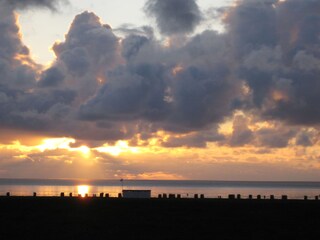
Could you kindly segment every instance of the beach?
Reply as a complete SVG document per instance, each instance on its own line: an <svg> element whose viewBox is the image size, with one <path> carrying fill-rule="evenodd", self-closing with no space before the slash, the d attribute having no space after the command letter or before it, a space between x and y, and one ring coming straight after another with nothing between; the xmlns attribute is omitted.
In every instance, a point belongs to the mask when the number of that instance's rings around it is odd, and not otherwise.
<svg viewBox="0 0 320 240"><path fill-rule="evenodd" d="M0 239L32 239L36 238L45 239L115 239L127 237L129 239L311 239L313 234L320 234L320 201L310 200L231 199L159 199L155 198L147 199L134 199L90 197L86 198L78 197L0 197L0 219L1 223Z"/></svg>

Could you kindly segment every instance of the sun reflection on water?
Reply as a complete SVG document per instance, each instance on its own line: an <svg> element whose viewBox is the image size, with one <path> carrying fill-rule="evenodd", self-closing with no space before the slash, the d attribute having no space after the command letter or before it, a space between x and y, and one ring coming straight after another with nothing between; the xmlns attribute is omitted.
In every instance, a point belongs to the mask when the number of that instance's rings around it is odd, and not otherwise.
<svg viewBox="0 0 320 240"><path fill-rule="evenodd" d="M81 195L81 197L85 197L87 193L88 195L89 191L89 186L85 185L79 185L81 186L77 186L77 190L79 195Z"/></svg>

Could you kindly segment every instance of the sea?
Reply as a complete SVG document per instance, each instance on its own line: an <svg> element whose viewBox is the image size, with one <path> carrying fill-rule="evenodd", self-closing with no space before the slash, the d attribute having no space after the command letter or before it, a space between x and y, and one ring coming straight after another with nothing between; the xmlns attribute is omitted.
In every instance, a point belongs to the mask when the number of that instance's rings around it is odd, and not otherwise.
<svg viewBox="0 0 320 240"><path fill-rule="evenodd" d="M72 194L72 196L90 196L104 194L108 193L110 197L116 197L124 190L151 190L152 197L157 197L161 194L179 194L184 198L193 198L197 193L199 197L202 193L205 198L227 198L231 194L237 195L240 194L242 198L248 198L250 194L254 198L259 195L263 198L269 198L272 194L276 199L286 195L290 199L302 199L306 196L310 199L320 195L320 182L287 182L283 181L279 182L269 181L230 181L178 180L129 180L125 179L109 180L90 180L68 179L0 179L0 196L6 196L8 192L12 196L33 196L34 192L38 196L60 196L61 192L67 195Z"/></svg>

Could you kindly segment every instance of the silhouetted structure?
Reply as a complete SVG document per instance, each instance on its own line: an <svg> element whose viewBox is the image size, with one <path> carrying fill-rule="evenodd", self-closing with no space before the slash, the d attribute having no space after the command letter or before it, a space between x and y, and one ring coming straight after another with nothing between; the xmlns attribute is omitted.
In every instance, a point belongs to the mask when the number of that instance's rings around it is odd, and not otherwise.
<svg viewBox="0 0 320 240"><path fill-rule="evenodd" d="M228 199L235 199L235 195L233 194L229 194L228 197Z"/></svg>
<svg viewBox="0 0 320 240"><path fill-rule="evenodd" d="M123 190L122 193L123 193L123 197L126 198L151 198L151 190ZM169 196L170 198L170 195Z"/></svg>
<svg viewBox="0 0 320 240"><path fill-rule="evenodd" d="M174 199L175 198L175 194L169 194L169 199Z"/></svg>

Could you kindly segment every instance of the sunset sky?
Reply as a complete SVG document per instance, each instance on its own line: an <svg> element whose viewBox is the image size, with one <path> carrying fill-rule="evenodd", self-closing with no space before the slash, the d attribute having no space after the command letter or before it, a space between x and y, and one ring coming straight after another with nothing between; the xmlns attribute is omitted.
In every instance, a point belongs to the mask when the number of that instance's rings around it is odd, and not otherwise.
<svg viewBox="0 0 320 240"><path fill-rule="evenodd" d="M246 180L261 180L320 181L320 1L316 0L216 0L90 0L0 0L0 178L30 178L171 179Z"/></svg>

